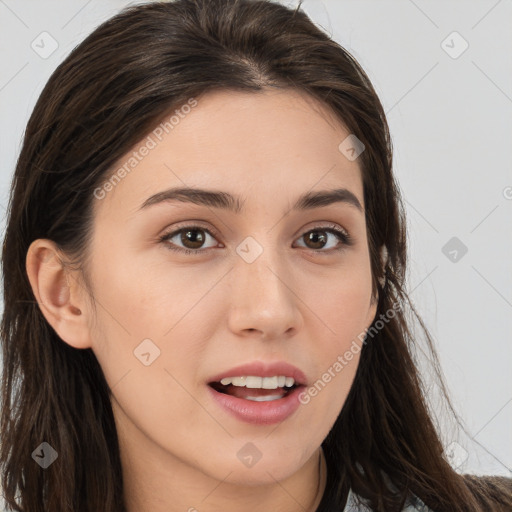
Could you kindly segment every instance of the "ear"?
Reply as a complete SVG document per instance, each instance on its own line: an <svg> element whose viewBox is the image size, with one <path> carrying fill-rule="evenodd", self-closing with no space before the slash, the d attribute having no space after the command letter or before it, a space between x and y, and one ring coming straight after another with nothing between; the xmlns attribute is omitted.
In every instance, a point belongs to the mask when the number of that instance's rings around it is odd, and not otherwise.
<svg viewBox="0 0 512 512"><path fill-rule="evenodd" d="M65 266L61 257L61 253L53 241L45 239L38 239L31 244L27 252L26 263L26 269L31 287L35 297L45 318L62 340L77 349L91 348L91 340L89 326L87 321L88 311L84 290L77 276Z"/></svg>

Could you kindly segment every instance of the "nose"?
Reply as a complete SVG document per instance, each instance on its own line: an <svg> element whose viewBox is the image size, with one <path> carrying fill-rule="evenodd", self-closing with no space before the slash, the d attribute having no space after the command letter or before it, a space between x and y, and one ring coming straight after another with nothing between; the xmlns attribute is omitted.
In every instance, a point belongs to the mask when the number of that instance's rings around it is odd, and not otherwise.
<svg viewBox="0 0 512 512"><path fill-rule="evenodd" d="M301 330L303 319L298 305L302 301L294 290L293 273L285 269L284 262L279 261L279 257L268 258L270 250L266 250L254 262L248 263L241 258L236 261L234 270L231 274L231 291L229 317L228 321L230 330L238 336L254 336L268 340L289 338Z"/></svg>

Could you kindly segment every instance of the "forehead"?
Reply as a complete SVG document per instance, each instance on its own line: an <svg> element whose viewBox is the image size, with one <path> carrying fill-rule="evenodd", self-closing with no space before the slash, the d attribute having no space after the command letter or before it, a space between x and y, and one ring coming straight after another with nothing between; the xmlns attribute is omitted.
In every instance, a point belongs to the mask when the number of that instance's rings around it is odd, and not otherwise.
<svg viewBox="0 0 512 512"><path fill-rule="evenodd" d="M362 180L357 160L349 160L338 147L350 134L327 106L302 92L289 89L269 89L259 92L217 91L195 98L165 114L159 124L113 166L105 178L117 176L100 206L103 210L127 208L132 212L152 195L171 187L197 187L230 191L235 195L247 197L244 206L248 209L263 202L291 201L308 190L345 187L352 191L363 205Z"/></svg>

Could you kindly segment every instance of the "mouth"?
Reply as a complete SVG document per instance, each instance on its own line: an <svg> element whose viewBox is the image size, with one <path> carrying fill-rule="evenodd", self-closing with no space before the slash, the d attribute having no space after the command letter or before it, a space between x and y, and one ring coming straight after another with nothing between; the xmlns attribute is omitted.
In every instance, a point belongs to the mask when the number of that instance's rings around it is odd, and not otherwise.
<svg viewBox="0 0 512 512"><path fill-rule="evenodd" d="M290 417L300 406L299 396L305 388L307 380L304 373L296 367L283 362L267 364L258 361L248 364L239 366L209 379L207 383L211 398L223 410L239 420L248 423L263 425L279 423Z"/></svg>
<svg viewBox="0 0 512 512"><path fill-rule="evenodd" d="M219 393L225 394L236 398L259 402L263 402L279 400L286 397L301 385L295 382L293 378L281 376L266 378L267 382L261 382L264 378L251 376L246 377L242 376L234 379L226 378L221 381L208 383L210 387ZM226 381L230 380L235 380L236 383ZM248 387L247 383L251 384Z"/></svg>

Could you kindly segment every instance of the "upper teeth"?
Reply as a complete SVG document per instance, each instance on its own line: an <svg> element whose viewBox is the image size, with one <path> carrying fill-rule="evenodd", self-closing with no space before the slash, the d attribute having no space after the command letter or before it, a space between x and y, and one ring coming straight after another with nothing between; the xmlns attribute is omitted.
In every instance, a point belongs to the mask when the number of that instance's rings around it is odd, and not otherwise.
<svg viewBox="0 0 512 512"><path fill-rule="evenodd" d="M240 376L238 377L229 377L221 379L221 384L226 385L230 384L237 386L251 388L276 389L279 387L289 387L293 386L295 382L293 378L284 376L263 377L253 376Z"/></svg>

